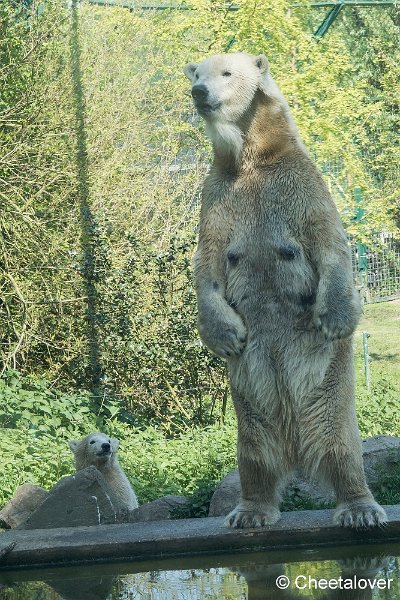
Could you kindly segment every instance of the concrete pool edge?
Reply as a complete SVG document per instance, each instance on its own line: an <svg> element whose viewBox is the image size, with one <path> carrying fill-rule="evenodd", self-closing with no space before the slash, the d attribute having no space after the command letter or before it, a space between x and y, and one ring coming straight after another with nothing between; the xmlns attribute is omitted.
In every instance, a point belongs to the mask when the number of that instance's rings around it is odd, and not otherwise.
<svg viewBox="0 0 400 600"><path fill-rule="evenodd" d="M236 530L223 528L223 517L144 522L86 527L33 530L10 530L0 534L0 570L20 568L75 565L97 562L116 562L209 554L243 552L250 550L303 549L319 546L348 545L400 542L400 505L386 507L389 523L383 528L356 530L334 527L331 522L333 510L301 511L283 513L281 520L275 525L258 529Z"/></svg>

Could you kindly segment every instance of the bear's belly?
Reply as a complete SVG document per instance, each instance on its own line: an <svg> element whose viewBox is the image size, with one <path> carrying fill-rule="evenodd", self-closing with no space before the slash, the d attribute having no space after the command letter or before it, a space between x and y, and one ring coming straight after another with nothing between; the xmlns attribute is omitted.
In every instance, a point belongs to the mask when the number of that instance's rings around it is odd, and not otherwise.
<svg viewBox="0 0 400 600"><path fill-rule="evenodd" d="M232 239L225 250L226 280L226 299L242 317L247 329L247 344L241 356L228 360L232 384L236 389L255 398L271 399L271 407L278 390L284 390L293 401L299 400L321 384L332 357L332 342L327 341L322 334L312 326L312 312L318 285L318 274L308 259L301 245L288 230L282 228L261 236L248 235L246 239Z"/></svg>

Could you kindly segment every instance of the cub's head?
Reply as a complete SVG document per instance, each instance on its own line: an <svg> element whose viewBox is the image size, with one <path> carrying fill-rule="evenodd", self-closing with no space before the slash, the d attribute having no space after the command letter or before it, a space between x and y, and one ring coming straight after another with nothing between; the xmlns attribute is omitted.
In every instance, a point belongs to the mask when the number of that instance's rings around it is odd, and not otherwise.
<svg viewBox="0 0 400 600"><path fill-rule="evenodd" d="M268 74L268 62L264 54L256 57L243 53L233 53L210 56L200 63L187 64L183 71L192 83L192 95L197 111L206 121L211 122L218 120L233 123L237 123L250 106L256 90L265 88Z"/></svg>
<svg viewBox="0 0 400 600"><path fill-rule="evenodd" d="M107 436L103 433L95 432L79 440L69 440L69 446L74 455L77 471L92 465L100 469L104 466L115 461L119 444L118 440Z"/></svg>

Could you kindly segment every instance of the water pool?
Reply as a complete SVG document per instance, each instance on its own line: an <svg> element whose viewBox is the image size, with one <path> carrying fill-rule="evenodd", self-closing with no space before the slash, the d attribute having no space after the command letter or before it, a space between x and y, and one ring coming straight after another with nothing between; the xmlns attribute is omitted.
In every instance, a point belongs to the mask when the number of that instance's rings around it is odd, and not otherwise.
<svg viewBox="0 0 400 600"><path fill-rule="evenodd" d="M255 600L309 598L317 599L390 600L400 600L400 543L349 546L334 548L319 548L310 550L273 551L162 560L78 567L49 568L0 572L0 599L5 600L124 600Z"/></svg>

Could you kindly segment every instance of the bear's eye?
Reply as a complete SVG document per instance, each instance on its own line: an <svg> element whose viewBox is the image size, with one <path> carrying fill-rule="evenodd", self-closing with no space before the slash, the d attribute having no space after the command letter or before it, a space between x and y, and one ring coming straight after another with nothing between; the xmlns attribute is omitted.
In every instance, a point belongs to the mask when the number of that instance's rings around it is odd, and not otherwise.
<svg viewBox="0 0 400 600"><path fill-rule="evenodd" d="M109 438L108 443L111 444L111 440Z"/></svg>
<svg viewBox="0 0 400 600"><path fill-rule="evenodd" d="M223 74L224 77L229 77L233 74L232 73L228 71L224 71Z"/></svg>
<svg viewBox="0 0 400 600"><path fill-rule="evenodd" d="M95 442L95 440L91 440L90 443L90 444L94 444Z"/></svg>
<svg viewBox="0 0 400 600"><path fill-rule="evenodd" d="M195 75L195 79L198 80L199 78L199 76L197 72Z"/></svg>

